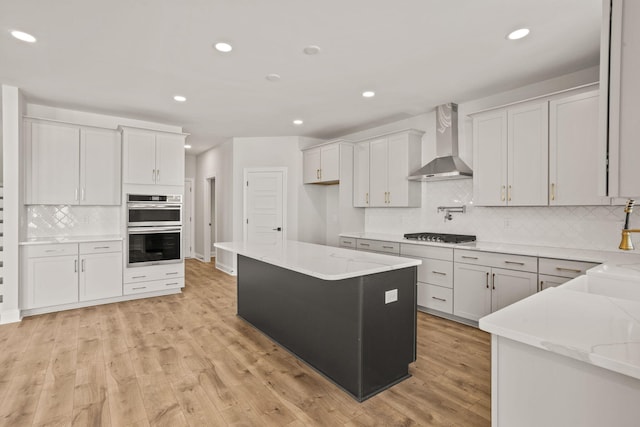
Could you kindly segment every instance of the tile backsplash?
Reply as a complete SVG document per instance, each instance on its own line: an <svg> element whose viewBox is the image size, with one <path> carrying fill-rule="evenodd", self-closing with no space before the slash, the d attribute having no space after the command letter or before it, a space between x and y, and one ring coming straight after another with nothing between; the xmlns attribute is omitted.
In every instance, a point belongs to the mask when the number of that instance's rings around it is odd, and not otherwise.
<svg viewBox="0 0 640 427"><path fill-rule="evenodd" d="M400 234L423 231L462 234L475 234L479 240L493 242L574 248L605 250L617 250L620 240L620 231L623 227L624 217L623 206L522 207L477 207L473 205L473 188L471 179L422 183L422 208L368 208L365 212L365 231L372 232ZM444 221L444 213L437 213L437 206L459 206L466 205L467 209L466 213L453 213L451 221ZM640 220L637 210L632 215L630 222L632 228L640 228ZM634 243L640 243L640 236L634 236Z"/></svg>
<svg viewBox="0 0 640 427"><path fill-rule="evenodd" d="M33 205L27 207L27 238L41 237L72 236L120 235L120 224L121 206L80 206L58 205Z"/></svg>

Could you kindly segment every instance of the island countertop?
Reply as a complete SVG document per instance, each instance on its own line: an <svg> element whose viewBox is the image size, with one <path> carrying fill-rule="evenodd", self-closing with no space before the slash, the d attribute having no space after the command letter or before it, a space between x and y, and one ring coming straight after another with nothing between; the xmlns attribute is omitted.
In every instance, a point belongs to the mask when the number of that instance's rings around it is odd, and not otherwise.
<svg viewBox="0 0 640 427"><path fill-rule="evenodd" d="M252 258L274 265L324 280L339 280L421 265L421 260L359 251L296 241L285 241L282 245L264 244L234 241L236 242L219 242L213 245L217 248Z"/></svg>

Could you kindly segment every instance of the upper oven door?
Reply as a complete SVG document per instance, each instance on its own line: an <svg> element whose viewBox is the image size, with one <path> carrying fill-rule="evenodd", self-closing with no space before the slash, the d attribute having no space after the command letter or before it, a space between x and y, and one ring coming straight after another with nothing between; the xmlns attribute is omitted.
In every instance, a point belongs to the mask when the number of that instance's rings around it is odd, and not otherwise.
<svg viewBox="0 0 640 427"><path fill-rule="evenodd" d="M127 208L127 224L129 227L134 226L178 226L182 225L182 204L165 204L143 203L128 203Z"/></svg>

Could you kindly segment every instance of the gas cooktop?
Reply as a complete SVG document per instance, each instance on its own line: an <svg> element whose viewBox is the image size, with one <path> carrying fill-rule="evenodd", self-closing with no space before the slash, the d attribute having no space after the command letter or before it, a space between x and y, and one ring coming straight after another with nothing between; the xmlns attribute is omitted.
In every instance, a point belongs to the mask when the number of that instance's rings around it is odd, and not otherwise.
<svg viewBox="0 0 640 427"><path fill-rule="evenodd" d="M423 232L421 233L408 233L404 235L405 239L431 242L446 243L452 243L452 244L473 242L476 241L476 236L472 235L467 235L447 234L439 233Z"/></svg>

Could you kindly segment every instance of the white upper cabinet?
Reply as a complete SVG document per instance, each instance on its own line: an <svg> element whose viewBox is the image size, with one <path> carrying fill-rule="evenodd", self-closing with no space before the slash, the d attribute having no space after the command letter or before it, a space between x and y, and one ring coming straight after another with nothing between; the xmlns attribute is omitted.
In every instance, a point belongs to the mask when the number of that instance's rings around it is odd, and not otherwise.
<svg viewBox="0 0 640 427"><path fill-rule="evenodd" d="M633 0L605 0L604 4L600 64L605 65L600 67L601 126L599 174L600 194L612 197L624 197L635 198L640 197L640 168L637 163L640 158L640 145L637 140L640 133L640 121L637 116L640 109L640 78L640 58L638 54L640 50L640 2Z"/></svg>
<svg viewBox="0 0 640 427"><path fill-rule="evenodd" d="M86 127L70 124L32 120L28 120L26 125L27 137L27 176L27 189L26 200L28 204L111 205L120 205L120 182L121 146L119 134L116 130Z"/></svg>
<svg viewBox="0 0 640 427"><path fill-rule="evenodd" d="M123 181L129 184L176 185L182 186L184 182L184 149L185 135L134 128L122 127L123 137Z"/></svg>
<svg viewBox="0 0 640 427"><path fill-rule="evenodd" d="M369 207L369 196L370 150L370 142L363 142L361 143L355 144L354 148L353 183L353 207Z"/></svg>
<svg viewBox="0 0 640 427"><path fill-rule="evenodd" d="M93 128L82 128L81 133L80 158L80 200L81 204L96 205L119 205L121 190L121 143L120 134L116 131Z"/></svg>
<svg viewBox="0 0 640 427"><path fill-rule="evenodd" d="M549 204L557 206L566 205L606 205L610 203L609 198L598 195L598 174L594 173L598 168L601 154L598 150L599 99L598 91L594 90L550 101L549 112Z"/></svg>
<svg viewBox="0 0 640 427"><path fill-rule="evenodd" d="M419 207L421 203L420 182L411 181L407 179L410 173L419 168L421 164L421 139L423 132L414 130L405 130L356 144L354 159L354 207Z"/></svg>
<svg viewBox="0 0 640 427"><path fill-rule="evenodd" d="M340 170L340 143L334 143L309 149L303 151L303 184L334 184L339 182L340 178L339 170Z"/></svg>
<svg viewBox="0 0 640 427"><path fill-rule="evenodd" d="M547 205L548 163L548 102L529 103L476 115L473 119L474 151L474 203L480 206L530 206Z"/></svg>

